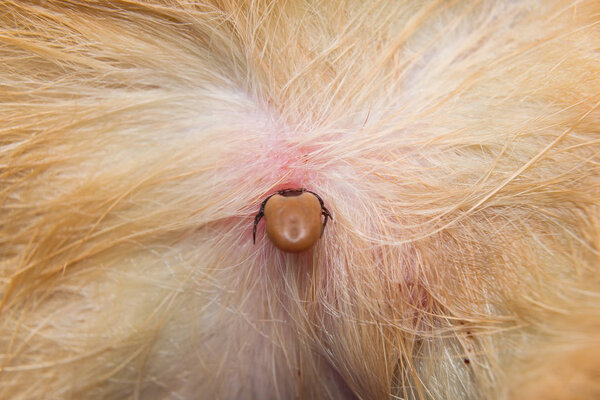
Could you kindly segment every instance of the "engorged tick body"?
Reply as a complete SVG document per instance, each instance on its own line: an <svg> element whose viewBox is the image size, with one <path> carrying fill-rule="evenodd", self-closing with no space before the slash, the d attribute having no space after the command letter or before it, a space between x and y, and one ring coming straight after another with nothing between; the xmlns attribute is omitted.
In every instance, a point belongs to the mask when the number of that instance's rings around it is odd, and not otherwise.
<svg viewBox="0 0 600 400"><path fill-rule="evenodd" d="M289 189L281 190L271 195L264 200L255 218L253 232L253 239L255 243L256 229L259 221L264 215L266 222L266 233L275 246L286 252L300 252L311 248L321 236L329 218L333 218L318 194L301 188L299 189ZM325 220L320 220L323 215Z"/></svg>

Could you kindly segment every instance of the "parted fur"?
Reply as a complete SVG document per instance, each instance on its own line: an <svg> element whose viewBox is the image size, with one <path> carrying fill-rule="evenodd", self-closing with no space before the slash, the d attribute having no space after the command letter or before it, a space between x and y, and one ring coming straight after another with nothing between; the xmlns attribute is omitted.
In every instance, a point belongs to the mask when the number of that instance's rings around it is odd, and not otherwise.
<svg viewBox="0 0 600 400"><path fill-rule="evenodd" d="M206 1L162 0L5 0L0 5L0 399L600 399L600 3L595 0L486 1L236 0ZM260 224L256 244L252 245L252 221L263 199L278 189L302 187L319 193L334 217L314 249L300 254L286 254L273 247Z"/></svg>

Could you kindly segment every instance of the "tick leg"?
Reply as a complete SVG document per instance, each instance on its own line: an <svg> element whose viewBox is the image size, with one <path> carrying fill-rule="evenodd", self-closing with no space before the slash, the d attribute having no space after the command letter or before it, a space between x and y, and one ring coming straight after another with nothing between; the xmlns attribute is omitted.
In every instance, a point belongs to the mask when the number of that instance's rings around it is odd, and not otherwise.
<svg viewBox="0 0 600 400"><path fill-rule="evenodd" d="M316 193L309 190L303 189L302 190L304 191L313 194L318 200L320 204L322 212L322 215L325 217L322 228L321 235L321 237L324 231L324 230L329 218L333 219L332 215L331 214L328 209L324 206L324 203L321 197Z"/></svg>
<svg viewBox="0 0 600 400"><path fill-rule="evenodd" d="M328 209L323 206L322 207L322 215L325 217L324 220L322 228L321 237L322 235L329 218L333 219L332 215L331 214Z"/></svg>
<svg viewBox="0 0 600 400"><path fill-rule="evenodd" d="M324 203L321 197L316 193L312 191L304 189L300 189L303 191L313 194L318 200L320 204L322 210L326 210L329 215L329 211L325 208Z"/></svg>
<svg viewBox="0 0 600 400"><path fill-rule="evenodd" d="M253 231L253 244L255 244L255 241L257 226L259 222L264 215L264 209L267 202L274 194L273 194L269 196L262 202L259 212L256 214L254 222Z"/></svg>
<svg viewBox="0 0 600 400"><path fill-rule="evenodd" d="M255 242L257 226L260 220L264 215L264 214L261 206L261 210L255 217L253 229L253 244L255 244Z"/></svg>

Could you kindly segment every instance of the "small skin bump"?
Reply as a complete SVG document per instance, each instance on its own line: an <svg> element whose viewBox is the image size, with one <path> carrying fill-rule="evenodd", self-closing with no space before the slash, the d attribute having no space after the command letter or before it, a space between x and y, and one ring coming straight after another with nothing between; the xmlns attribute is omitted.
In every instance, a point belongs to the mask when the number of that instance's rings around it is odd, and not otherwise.
<svg viewBox="0 0 600 400"><path fill-rule="evenodd" d="M286 189L273 194L263 201L259 212L255 218L253 234L254 242L256 234L256 228L259 221L264 215L266 222L266 231L267 235L274 245L283 251L296 253L307 250L313 246L321 236L323 232L328 219L331 215L325 207L321 198L315 193L302 189ZM321 218L322 214L325 218L323 222Z"/></svg>

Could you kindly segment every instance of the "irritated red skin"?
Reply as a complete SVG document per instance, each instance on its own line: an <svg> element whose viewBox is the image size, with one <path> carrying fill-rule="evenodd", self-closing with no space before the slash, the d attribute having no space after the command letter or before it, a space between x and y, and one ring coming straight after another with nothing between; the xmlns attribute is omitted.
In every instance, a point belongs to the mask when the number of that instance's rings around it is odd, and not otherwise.
<svg viewBox="0 0 600 400"><path fill-rule="evenodd" d="M295 253L307 250L313 246L321 236L322 228L321 211L321 206L317 198L312 193L304 192L296 196L284 196L277 194L273 196L267 201L264 211L264 215L266 222L266 231L267 235L274 245L283 251Z"/></svg>

